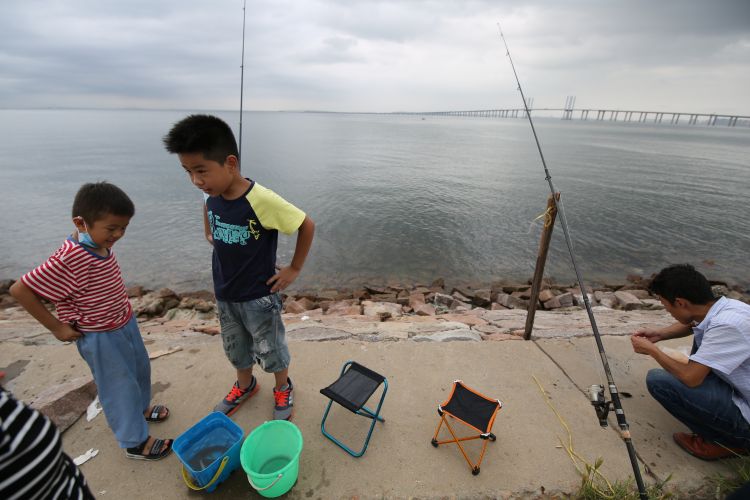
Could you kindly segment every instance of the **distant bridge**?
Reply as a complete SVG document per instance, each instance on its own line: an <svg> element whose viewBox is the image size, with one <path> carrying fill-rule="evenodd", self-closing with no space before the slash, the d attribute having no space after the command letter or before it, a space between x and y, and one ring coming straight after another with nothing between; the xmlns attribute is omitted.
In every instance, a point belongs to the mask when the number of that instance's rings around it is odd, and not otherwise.
<svg viewBox="0 0 750 500"><path fill-rule="evenodd" d="M668 123L674 125L679 124L683 116L689 125L695 125L700 124L710 126L725 124L730 127L734 127L739 124L750 127L750 116L710 113L673 112L657 111L610 109L575 109L576 96L567 96L564 108L533 108L533 98L527 99L526 106L530 112L538 111L555 112L560 112L563 120L573 120L576 113L581 120L637 122L644 123ZM398 112L393 114L416 115L472 117L499 118L526 118L526 108L507 108L503 109L471 110L463 111L411 112Z"/></svg>
<svg viewBox="0 0 750 500"><path fill-rule="evenodd" d="M560 112L563 120L573 120L576 114L580 120L633 122L662 124L666 123L675 125L682 122L691 125L699 125L714 126L722 124L732 127L739 125L750 126L750 116L713 113L674 112L658 111L608 109L541 108L529 108L530 112L542 111L549 112ZM408 115L437 116L477 117L490 118L526 118L526 110L522 108L507 108L503 109L469 110L457 111L409 112L396 112L391 114Z"/></svg>

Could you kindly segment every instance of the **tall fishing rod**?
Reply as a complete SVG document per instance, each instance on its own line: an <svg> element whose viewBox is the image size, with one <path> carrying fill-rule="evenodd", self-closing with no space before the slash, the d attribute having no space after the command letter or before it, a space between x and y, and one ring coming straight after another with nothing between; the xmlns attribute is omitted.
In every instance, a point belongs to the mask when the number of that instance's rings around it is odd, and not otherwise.
<svg viewBox="0 0 750 500"><path fill-rule="evenodd" d="M244 71L245 49L245 35L246 13L246 0L243 0L243 18L242 41L241 70L240 100L239 134L238 154L241 166L242 136L243 101L244 81Z"/></svg>
<svg viewBox="0 0 750 500"><path fill-rule="evenodd" d="M592 385L589 389L589 397L602 427L607 427L607 417L610 410L614 408L621 436L626 445L638 488L640 498L644 500L648 498L641 474L626 418L610 368L601 338L576 259L573 249L562 199L556 193L549 170L546 163L527 102L506 41L499 23L498 28L505 47L524 106L541 159L545 174L545 178L555 201L566 243L593 332L607 379L611 401L607 402L604 396L604 388L598 385Z"/></svg>

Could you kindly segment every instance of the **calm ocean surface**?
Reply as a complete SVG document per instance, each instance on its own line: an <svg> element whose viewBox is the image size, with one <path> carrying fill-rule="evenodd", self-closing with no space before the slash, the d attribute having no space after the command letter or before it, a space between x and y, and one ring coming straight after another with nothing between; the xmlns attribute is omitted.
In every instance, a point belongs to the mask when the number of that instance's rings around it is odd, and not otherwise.
<svg viewBox="0 0 750 500"><path fill-rule="evenodd" d="M451 283L488 283L496 279L525 280L532 276L542 225L534 219L545 209L548 189L528 121L518 119L444 118L368 115L246 112L243 123L243 172L305 210L317 224L314 246L296 287L343 287L394 281L428 283L441 276ZM750 129L745 127L665 126L536 118L535 123L555 186L562 192L575 251L586 282L623 281L628 273L650 274L668 263L691 262L712 278L750 286ZM210 248L202 235L202 194L192 186L175 158L164 151L160 138L186 112L154 111L0 110L0 191L5 209L0 220L0 278L14 278L44 260L72 230L70 208L75 192L83 182L107 180L121 186L136 203L136 215L116 250L127 283L152 287L169 286L179 291L211 287ZM560 226L556 224L546 274L562 281L572 281L574 276ZM293 252L295 237L280 237L279 260L287 264ZM239 113L217 112L236 129Z"/></svg>

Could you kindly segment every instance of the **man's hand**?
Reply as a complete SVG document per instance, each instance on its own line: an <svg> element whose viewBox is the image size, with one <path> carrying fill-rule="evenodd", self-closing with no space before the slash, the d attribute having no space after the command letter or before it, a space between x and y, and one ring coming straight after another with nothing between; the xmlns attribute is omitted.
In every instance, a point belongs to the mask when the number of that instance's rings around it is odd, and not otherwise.
<svg viewBox="0 0 750 500"><path fill-rule="evenodd" d="M290 266L282 268L273 276L267 281L267 285L273 285L271 289L271 293L282 291L292 284L301 272Z"/></svg>
<svg viewBox="0 0 750 500"><path fill-rule="evenodd" d="M696 387L702 384L706 376L711 372L711 368L698 362L691 360L686 362L679 360L673 358L659 349L648 337L634 334L631 337L631 342L633 346L633 350L637 353L649 355L663 368L679 380L688 387Z"/></svg>
<svg viewBox="0 0 750 500"><path fill-rule="evenodd" d="M82 333L74 329L71 325L66 323L62 323L60 327L52 331L53 335L59 340L65 342L74 341L82 337Z"/></svg>
<svg viewBox="0 0 750 500"><path fill-rule="evenodd" d="M650 342L655 343L665 339L660 332L656 330L645 328L638 328L632 335L636 337L641 337L649 340Z"/></svg>
<svg viewBox="0 0 750 500"><path fill-rule="evenodd" d="M637 332L631 336L631 341L633 349L636 353L649 355L653 352L658 349L655 345L647 336L643 335L638 335L638 332Z"/></svg>

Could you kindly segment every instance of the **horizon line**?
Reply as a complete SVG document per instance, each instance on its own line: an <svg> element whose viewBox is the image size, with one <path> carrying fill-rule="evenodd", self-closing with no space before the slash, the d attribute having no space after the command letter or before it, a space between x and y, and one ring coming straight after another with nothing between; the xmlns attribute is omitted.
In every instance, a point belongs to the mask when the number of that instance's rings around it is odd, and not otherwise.
<svg viewBox="0 0 750 500"><path fill-rule="evenodd" d="M475 113L493 111L511 110L526 111L523 107L503 108L463 109L433 111L411 111L407 110L385 111L353 111L306 109L244 109L242 113L307 113L330 114L354 114L395 115L399 114L412 115L448 115L452 113ZM39 106L37 107L0 107L0 111L142 111L195 113L214 112L239 113L238 109L206 108L160 108L138 107L113 107L109 106L97 107L51 106ZM727 117L736 117L744 119L750 119L750 114L746 115L735 113L721 113L651 110L636 110L588 107L564 108L531 108L530 111L553 111L557 112L594 111L625 113L650 113Z"/></svg>

